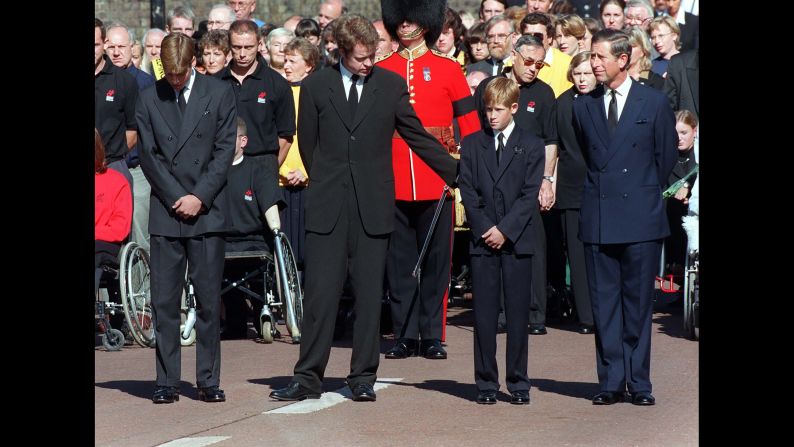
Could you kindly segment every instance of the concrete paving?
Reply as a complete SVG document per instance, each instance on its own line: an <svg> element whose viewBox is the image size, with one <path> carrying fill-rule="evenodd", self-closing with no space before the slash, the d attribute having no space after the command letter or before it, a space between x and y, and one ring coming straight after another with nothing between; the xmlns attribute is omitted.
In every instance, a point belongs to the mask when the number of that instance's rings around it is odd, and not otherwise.
<svg viewBox="0 0 794 447"><path fill-rule="evenodd" d="M329 395L340 402L327 408L304 414L266 413L292 403L269 400L269 391L288 384L299 349L286 337L269 345L250 340L223 340L221 388L226 392L227 402L210 404L198 401L195 386L195 347L182 348L182 399L174 404L154 405L150 400L154 387L154 350L133 345L116 352L107 352L99 345L95 352L95 444L103 446L263 446L468 446L497 445L508 446L693 446L699 444L698 342L683 338L681 309L661 304L654 315L651 373L657 405L643 408L626 403L594 407L589 399L598 392L593 335L578 335L573 324L550 325L546 336L529 336L529 375L532 381L530 406L511 406L503 384L497 405L485 406L474 403L472 321L471 309L462 306L449 308L446 345L448 360L429 360L419 357L400 360L381 359L378 377L392 380L377 392L377 403L361 403ZM324 391L331 392L342 388L349 369L351 337L350 329L344 338L334 344L326 374ZM505 334L497 336L499 367L504 365ZM392 340L383 338L382 353L391 346Z"/></svg>

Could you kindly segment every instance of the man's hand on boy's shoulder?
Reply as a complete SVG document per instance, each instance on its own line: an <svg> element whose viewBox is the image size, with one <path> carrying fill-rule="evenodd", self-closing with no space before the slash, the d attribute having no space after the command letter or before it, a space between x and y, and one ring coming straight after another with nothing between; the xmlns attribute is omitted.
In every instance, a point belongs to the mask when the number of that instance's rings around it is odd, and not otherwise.
<svg viewBox="0 0 794 447"><path fill-rule="evenodd" d="M481 236L486 244L490 247L494 249L500 249L505 242L506 238L502 232L495 225L492 227Z"/></svg>

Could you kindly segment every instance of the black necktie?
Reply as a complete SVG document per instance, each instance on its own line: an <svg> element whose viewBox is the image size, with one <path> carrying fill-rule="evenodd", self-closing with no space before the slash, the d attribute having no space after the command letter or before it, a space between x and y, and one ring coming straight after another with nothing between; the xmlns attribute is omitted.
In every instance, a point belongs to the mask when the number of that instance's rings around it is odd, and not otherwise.
<svg viewBox="0 0 794 447"><path fill-rule="evenodd" d="M504 134L500 132L498 136L498 145L496 151L496 155L497 165L501 164L500 163L501 156L504 149L504 145L503 141L504 137Z"/></svg>
<svg viewBox="0 0 794 447"><path fill-rule="evenodd" d="M179 95L178 96L178 105L181 113L184 114L186 109L186 102L185 93L186 87L183 87L180 91Z"/></svg>
<svg viewBox="0 0 794 447"><path fill-rule="evenodd" d="M618 113L616 97L616 93L614 89L610 90L611 98L608 109L608 128L611 135L618 126Z"/></svg>
<svg viewBox="0 0 794 447"><path fill-rule="evenodd" d="M497 66L497 70L495 74L493 75L500 75L502 72L504 64L503 60L501 60L496 64Z"/></svg>
<svg viewBox="0 0 794 447"><path fill-rule="evenodd" d="M356 110L358 102L358 96L356 84L360 76L355 74L351 76L352 84L349 93L348 98L348 102L350 113L351 118L355 117Z"/></svg>

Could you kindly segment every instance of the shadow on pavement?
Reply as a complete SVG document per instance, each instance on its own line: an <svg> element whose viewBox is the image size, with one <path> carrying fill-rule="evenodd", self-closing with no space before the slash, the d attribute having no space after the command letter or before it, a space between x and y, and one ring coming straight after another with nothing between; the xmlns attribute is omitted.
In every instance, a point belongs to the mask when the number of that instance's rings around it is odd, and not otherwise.
<svg viewBox="0 0 794 447"><path fill-rule="evenodd" d="M139 381L141 380L122 380L120 381L115 381L96 383L94 386L109 389L118 390L139 398L151 399L155 389L155 382L152 380ZM181 395L192 399L198 399L198 392L195 388L193 383L185 381L181 381L179 387Z"/></svg>
<svg viewBox="0 0 794 447"><path fill-rule="evenodd" d="M541 391L577 398L589 400L601 390L597 383L585 382L564 382L546 379L531 378L531 384L532 388L536 388Z"/></svg>
<svg viewBox="0 0 794 447"><path fill-rule="evenodd" d="M275 376L277 377L272 377L248 380L248 382L253 384L269 386L271 390L273 390L285 387L289 384L292 379L292 376ZM347 385L345 379L346 378L332 378L326 377L323 381L323 392L334 391Z"/></svg>
<svg viewBox="0 0 794 447"><path fill-rule="evenodd" d="M474 401L477 393L477 390L474 384L470 383L461 383L451 380L428 380L426 381L417 383L403 382L394 382L393 385L398 386L411 386L420 389L440 392L469 401Z"/></svg>

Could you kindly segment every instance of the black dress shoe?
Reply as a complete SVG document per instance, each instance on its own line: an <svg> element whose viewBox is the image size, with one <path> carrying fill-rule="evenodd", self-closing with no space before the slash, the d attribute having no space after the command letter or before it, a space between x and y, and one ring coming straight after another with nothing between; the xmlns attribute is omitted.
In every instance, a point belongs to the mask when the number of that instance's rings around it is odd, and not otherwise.
<svg viewBox="0 0 794 447"><path fill-rule="evenodd" d="M618 392L601 392L594 396L592 400L593 405L611 405L618 402L622 402L624 399L624 393Z"/></svg>
<svg viewBox="0 0 794 447"><path fill-rule="evenodd" d="M154 404L172 403L179 400L179 391L177 387L167 386L157 386L153 395L152 400Z"/></svg>
<svg viewBox="0 0 794 447"><path fill-rule="evenodd" d="M299 382L292 381L287 387L275 390L270 393L268 397L282 401L300 401L306 399L319 399L321 395L312 391L298 383Z"/></svg>
<svg viewBox="0 0 794 447"><path fill-rule="evenodd" d="M593 325L581 324L578 331L581 334L593 334L594 332L594 327Z"/></svg>
<svg viewBox="0 0 794 447"><path fill-rule="evenodd" d="M511 404L522 405L527 405L530 403L529 390L519 390L511 392Z"/></svg>
<svg viewBox="0 0 794 447"><path fill-rule="evenodd" d="M547 334L547 331L545 325L530 325L529 328L529 334L534 335L543 335Z"/></svg>
<svg viewBox="0 0 794 447"><path fill-rule="evenodd" d="M632 399L632 403L635 405L648 406L655 405L655 399L650 393L644 392L633 393Z"/></svg>
<svg viewBox="0 0 794 447"><path fill-rule="evenodd" d="M198 389L198 396L199 400L206 402L225 402L226 400L225 394L223 390L220 390L218 386L203 387Z"/></svg>
<svg viewBox="0 0 794 447"><path fill-rule="evenodd" d="M385 358L390 359L402 359L416 355L417 351L418 341L414 339L402 338L397 341L397 342L391 349L386 352Z"/></svg>
<svg viewBox="0 0 794 447"><path fill-rule="evenodd" d="M420 349L421 355L428 359L447 359L447 353L442 346L440 340L436 339L430 339L428 340L422 340L421 342Z"/></svg>
<svg viewBox="0 0 794 447"><path fill-rule="evenodd" d="M482 390L478 392L476 400L477 404L482 404L491 405L496 404L497 400L496 396L498 392L495 390Z"/></svg>
<svg viewBox="0 0 794 447"><path fill-rule="evenodd" d="M359 402L366 401L376 401L376 395L372 385L365 383L359 383L350 387L352 395L352 399Z"/></svg>

